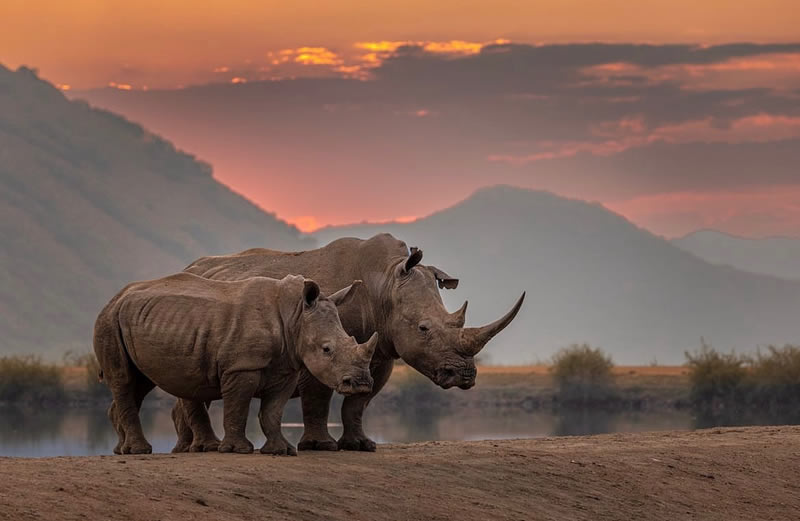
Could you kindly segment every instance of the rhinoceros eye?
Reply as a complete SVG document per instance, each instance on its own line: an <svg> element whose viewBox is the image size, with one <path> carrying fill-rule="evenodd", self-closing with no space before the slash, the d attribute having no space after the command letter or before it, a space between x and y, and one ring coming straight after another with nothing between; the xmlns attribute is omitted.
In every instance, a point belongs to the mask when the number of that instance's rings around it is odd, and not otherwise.
<svg viewBox="0 0 800 521"><path fill-rule="evenodd" d="M331 349L329 345L324 345L322 349L325 354L329 354L331 353Z"/></svg>

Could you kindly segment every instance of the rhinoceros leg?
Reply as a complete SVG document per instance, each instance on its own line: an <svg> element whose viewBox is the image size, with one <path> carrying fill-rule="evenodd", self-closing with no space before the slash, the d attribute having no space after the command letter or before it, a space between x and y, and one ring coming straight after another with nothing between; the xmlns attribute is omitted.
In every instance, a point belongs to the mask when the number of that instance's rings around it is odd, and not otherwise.
<svg viewBox="0 0 800 521"><path fill-rule="evenodd" d="M374 381L372 393L368 393L346 396L343 401L341 413L344 430L342 435L338 442L339 450L362 451L374 452L377 448L375 442L367 437L363 430L362 418L365 410L371 400L382 388L388 380L393 369L393 360L373 360L370 370Z"/></svg>
<svg viewBox="0 0 800 521"><path fill-rule="evenodd" d="M217 451L220 443L220 441L216 436L211 425L207 408L210 402L206 403L201 401L181 400L181 407L184 413L184 418L189 427L193 440L189 448L189 452L204 452Z"/></svg>
<svg viewBox="0 0 800 521"><path fill-rule="evenodd" d="M193 434L188 422L185 417L184 408L182 404L183 400L178 399L172 408L171 415L178 439L175 446L171 452L176 453L188 452L193 440Z"/></svg>
<svg viewBox="0 0 800 521"><path fill-rule="evenodd" d="M219 452L252 453L254 446L245 436L245 431L250 402L257 390L261 374L257 371L248 371L223 375L221 386L224 410L223 415L224 437L218 448Z"/></svg>
<svg viewBox="0 0 800 521"><path fill-rule="evenodd" d="M305 369L301 372L298 385L300 393L303 414L304 432L297 446L298 450L321 450L334 451L338 450L337 441L329 434L327 426L331 399L333 390L320 382Z"/></svg>
<svg viewBox="0 0 800 521"><path fill-rule="evenodd" d="M122 454L122 447L125 441L125 432L121 425L120 426L117 410L116 402L112 400L112 403L107 412L108 417L118 435L118 442L113 451L116 454Z"/></svg>
<svg viewBox="0 0 800 521"><path fill-rule="evenodd" d="M297 456L297 451L282 434L281 427L281 421L284 409L296 386L296 379L290 379L288 382L266 394L262 395L259 413L259 419L262 430L266 438L266 442L260 450L262 454L282 455Z"/></svg>
<svg viewBox="0 0 800 521"><path fill-rule="evenodd" d="M143 433L139 413L143 401L147 394L154 388L155 384L139 372L133 386L112 386L112 392L114 399L113 407L116 403L116 416L117 420L115 428L124 432L124 441L121 448L122 454L148 454L152 452L152 447L147 441Z"/></svg>

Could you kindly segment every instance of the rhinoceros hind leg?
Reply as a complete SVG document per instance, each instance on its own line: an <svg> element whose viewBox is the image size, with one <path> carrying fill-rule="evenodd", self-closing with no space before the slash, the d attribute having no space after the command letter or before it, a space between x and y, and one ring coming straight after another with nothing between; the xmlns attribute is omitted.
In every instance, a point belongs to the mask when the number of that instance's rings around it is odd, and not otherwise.
<svg viewBox="0 0 800 521"><path fill-rule="evenodd" d="M370 370L374 381L373 390L369 393L351 395L344 398L341 411L343 426L343 433L338 442L338 450L376 452L377 444L366 436L363 430L362 417L371 399L379 392L389 379L393 368L393 360L379 360L373 359Z"/></svg>
<svg viewBox="0 0 800 521"><path fill-rule="evenodd" d="M176 444L171 452L174 453L179 453L188 452L193 441L193 434L185 418L181 400L177 400L172 409L171 415L178 438Z"/></svg>
<svg viewBox="0 0 800 521"><path fill-rule="evenodd" d="M116 403L117 402L113 401L107 412L108 417L118 435L118 442L114 448L113 453L118 455L122 453L122 447L124 443L125 439L125 434L124 430L120 424L118 419Z"/></svg>
<svg viewBox="0 0 800 521"><path fill-rule="evenodd" d="M216 436L210 422L207 407L211 404L198 401L180 400L180 406L183 411L185 420L189 425L192 435L192 442L189 447L189 452L206 452L217 451L221 441Z"/></svg>
<svg viewBox="0 0 800 521"><path fill-rule="evenodd" d="M337 451L338 447L336 440L330 435L327 427L330 404L333 391L313 377L308 371L304 370L300 377L299 385L303 415L304 431L296 449L300 450Z"/></svg>
<svg viewBox="0 0 800 521"><path fill-rule="evenodd" d="M125 434L125 440L121 448L122 454L152 454L152 447L143 434L139 413L143 401L147 394L154 388L155 384L139 372L135 377L135 382L133 392L126 388L120 388L112 391L117 407L116 412L118 420L118 424Z"/></svg>

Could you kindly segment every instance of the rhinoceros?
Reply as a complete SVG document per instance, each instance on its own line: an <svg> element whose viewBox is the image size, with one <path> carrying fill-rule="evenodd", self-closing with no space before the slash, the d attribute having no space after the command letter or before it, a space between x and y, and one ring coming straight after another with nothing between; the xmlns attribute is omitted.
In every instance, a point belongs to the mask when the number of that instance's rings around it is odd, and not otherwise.
<svg viewBox="0 0 800 521"><path fill-rule="evenodd" d="M188 273L181 273L160 279L130 284L114 297L99 314L94 329L94 349L100 365L100 374L114 395L109 417L120 435L116 453L150 453L152 449L143 434L138 413L144 396L156 386L175 396L186 399L184 413L204 450L217 449L221 452L251 453L254 445L244 436L250 401L254 397L261 397L259 420L267 440L261 453L296 455L296 451L282 435L280 422L284 406L295 389L301 369L306 370L324 385L345 394L370 392L373 380L369 372L369 363L377 343L377 334L361 345L344 331L337 312L356 292L360 280L324 298L317 283L299 276L289 275L280 280L256 277L234 282L214 281ZM224 439L218 443L211 428L203 402L222 398L224 405Z"/></svg>
<svg viewBox="0 0 800 521"><path fill-rule="evenodd" d="M341 286L343 281L357 279L364 280L364 287L356 298L339 310L344 329L361 342L377 331L381 337L369 368L375 384L371 393L346 396L342 405L343 433L338 442L331 437L327 428L331 390L305 371L300 377L298 388L292 397L301 396L304 432L298 446L299 450L376 450L376 445L363 431L362 416L371 399L381 390L391 374L395 360L399 358L443 388L457 387L467 390L474 385L477 372L473 357L515 318L525 297L524 292L508 313L496 321L482 327L464 328L467 302L457 312L448 312L437 289L455 289L459 281L438 268L420 264L424 253L389 234L379 234L367 240L345 237L318 249L301 252L283 252L258 248L231 255L203 257L187 267L185 271L212 279L235 280L256 275L277 277L292 273L308 276L319 282L324 292ZM180 410L185 402L180 399L172 413L179 439L173 451L179 452L189 450L193 435Z"/></svg>

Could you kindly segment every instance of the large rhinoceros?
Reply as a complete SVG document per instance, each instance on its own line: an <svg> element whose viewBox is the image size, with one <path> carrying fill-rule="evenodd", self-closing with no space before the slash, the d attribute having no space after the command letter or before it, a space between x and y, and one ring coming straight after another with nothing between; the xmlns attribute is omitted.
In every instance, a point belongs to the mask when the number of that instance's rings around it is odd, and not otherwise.
<svg viewBox="0 0 800 521"><path fill-rule="evenodd" d="M327 428L331 391L306 372L300 376L298 391L302 401L304 433L297 447L301 450L351 450L374 451L377 445L363 433L362 416L369 402L382 388L391 374L394 360L399 358L443 388L458 387L467 389L473 386L477 372L473 357L514 319L522 304L525 293L505 316L483 327L464 328L467 302L457 312L449 313L444 306L437 287L451 289L457 288L458 280L435 267L421 265L422 251L415 248L409 249L405 243L388 234L380 234L366 240L345 237L318 249L301 252L283 252L264 249L252 249L233 255L204 257L187 266L186 271L205 277L222 280L235 280L256 275L278 277L292 272L317 280L324 292L343 286L344 281L359 279L365 282L357 297L340 309L340 316L346 331L361 341L378 331L379 342L370 367L374 383L372 393L347 396L342 405L343 434L338 442L331 437ZM189 450L193 434L184 421L180 401L172 412L179 438L174 452Z"/></svg>
<svg viewBox="0 0 800 521"><path fill-rule="evenodd" d="M260 422L267 440L260 452L274 454L297 454L282 435L280 422L284 406L296 387L299 373L304 368L325 385L345 394L370 391L372 387L369 363L377 343L377 335L361 346L344 332L336 309L353 297L357 282L325 298L316 283L300 276L287 276L280 280L258 277L235 282L213 281L186 272L160 279L130 284L114 297L100 313L95 323L94 348L101 370L101 377L111 389L114 399L108 414L120 437L116 453L151 453L151 447L143 435L138 413L144 396L156 386L175 396L187 399L184 412L193 429L206 450L217 447L220 452L252 453L253 445L244 435L251 397L261 397ZM203 401L223 399L225 436L220 444L213 433Z"/></svg>

